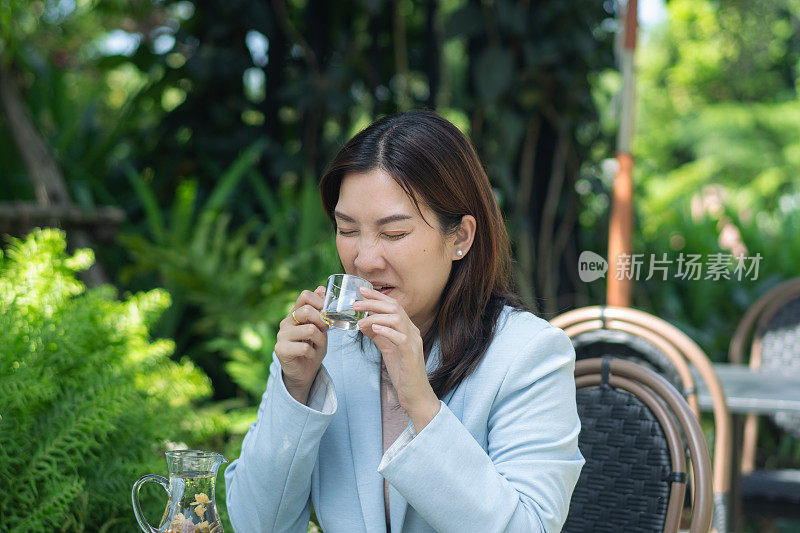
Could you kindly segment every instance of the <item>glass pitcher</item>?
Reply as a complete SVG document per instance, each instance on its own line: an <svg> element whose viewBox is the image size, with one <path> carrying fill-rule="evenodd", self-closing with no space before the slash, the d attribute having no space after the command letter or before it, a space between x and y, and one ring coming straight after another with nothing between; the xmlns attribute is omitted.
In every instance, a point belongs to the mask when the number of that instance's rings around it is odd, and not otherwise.
<svg viewBox="0 0 800 533"><path fill-rule="evenodd" d="M142 530L148 533L221 533L223 529L215 504L215 483L219 465L229 462L226 458L214 452L195 450L175 450L166 452L166 458L168 466L169 479L153 474L144 476L135 482L132 489L132 502L135 516ZM167 491L169 499L165 511L158 528L151 527L142 513L138 495L141 487L146 482L156 482Z"/></svg>

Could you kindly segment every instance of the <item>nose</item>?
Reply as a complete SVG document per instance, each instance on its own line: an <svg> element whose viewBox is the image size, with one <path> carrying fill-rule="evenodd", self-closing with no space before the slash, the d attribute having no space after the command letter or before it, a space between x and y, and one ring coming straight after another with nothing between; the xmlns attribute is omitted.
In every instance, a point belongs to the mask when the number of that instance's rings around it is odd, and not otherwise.
<svg viewBox="0 0 800 533"><path fill-rule="evenodd" d="M354 265L358 272L364 274L371 273L382 270L385 266L385 261L380 247L373 242L370 242L362 237L359 241L354 262Z"/></svg>

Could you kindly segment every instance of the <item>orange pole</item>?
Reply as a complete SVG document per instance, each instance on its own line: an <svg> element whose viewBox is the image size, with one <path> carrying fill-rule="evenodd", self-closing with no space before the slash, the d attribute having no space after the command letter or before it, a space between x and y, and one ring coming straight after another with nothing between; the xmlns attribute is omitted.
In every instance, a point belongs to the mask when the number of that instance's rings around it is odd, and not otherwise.
<svg viewBox="0 0 800 533"><path fill-rule="evenodd" d="M634 124L634 55L637 33L637 0L628 0L626 8L624 26L624 37L619 54L623 79L620 126L617 143L617 153L618 169L615 179L612 196L609 229L607 290L606 297L608 305L626 307L630 307L632 303L632 263L629 258L626 267L622 256L632 256L633 202L633 158L630 147Z"/></svg>
<svg viewBox="0 0 800 533"><path fill-rule="evenodd" d="M618 260L623 254L632 255L633 199L633 182L632 178L633 158L631 154L626 152L617 154L619 169L615 178L612 200L612 206L609 229L609 241L608 254L609 268L607 278L607 304L612 306L631 307L632 281L623 275L622 279L617 279L617 268ZM620 274L625 274L624 270L620 270Z"/></svg>
<svg viewBox="0 0 800 533"><path fill-rule="evenodd" d="M624 48L633 51L636 46L638 22L637 11L637 0L628 0L625 24L625 29Z"/></svg>

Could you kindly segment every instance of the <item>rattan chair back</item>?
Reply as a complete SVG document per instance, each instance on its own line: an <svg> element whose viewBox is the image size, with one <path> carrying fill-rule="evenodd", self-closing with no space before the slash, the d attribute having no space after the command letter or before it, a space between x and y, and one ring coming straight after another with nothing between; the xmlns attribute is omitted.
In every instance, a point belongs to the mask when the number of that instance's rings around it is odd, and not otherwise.
<svg viewBox="0 0 800 533"><path fill-rule="evenodd" d="M674 532L678 530L686 487L687 475L684 439L688 445L694 481L691 532L707 532L711 524L713 505L710 457L699 424L682 396L669 382L651 370L626 360L607 358L578 360L575 371L577 404L582 427L578 443L586 461L572 498L568 517L563 532L604 532L631 531Z"/></svg>
<svg viewBox="0 0 800 533"><path fill-rule="evenodd" d="M775 300L764 312L756 330L753 346L753 352L760 361L760 366L764 369L800 373L800 290L796 293L784 294L782 298ZM780 412L771 416L772 420L783 430L797 438L800 438L800 415L787 412Z"/></svg>
<svg viewBox="0 0 800 533"><path fill-rule="evenodd" d="M576 360L607 356L623 358L651 369L669 381L687 399L696 397L692 383L685 383L675 363L656 345L642 337L626 331L603 329L597 329L578 334L571 338L576 354ZM684 365L685 361L681 358L677 364Z"/></svg>
<svg viewBox="0 0 800 533"><path fill-rule="evenodd" d="M551 320L551 324L564 330L573 341L578 359L586 355L614 355L638 362L646 360L646 365L665 377L685 397L697 419L701 417L696 394L695 383L691 367L695 368L712 396L715 431L713 461L714 499L717 507L714 520L715 529L720 532L727 531L727 510L730 485L730 468L732 452L732 435L731 420L723 390L706 354L690 337L671 324L651 314L636 309L610 306L590 306L569 311ZM614 354L614 341L619 341L619 350ZM593 340L598 342L596 347L591 346Z"/></svg>

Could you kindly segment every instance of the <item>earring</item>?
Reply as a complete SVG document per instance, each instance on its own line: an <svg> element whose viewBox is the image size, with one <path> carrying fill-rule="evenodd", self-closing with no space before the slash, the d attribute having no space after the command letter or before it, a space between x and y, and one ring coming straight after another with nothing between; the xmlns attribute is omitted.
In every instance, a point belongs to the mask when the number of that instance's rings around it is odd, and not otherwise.
<svg viewBox="0 0 800 533"><path fill-rule="evenodd" d="M463 256L463 251L459 249L458 251L457 249L456 255L460 257Z"/></svg>

